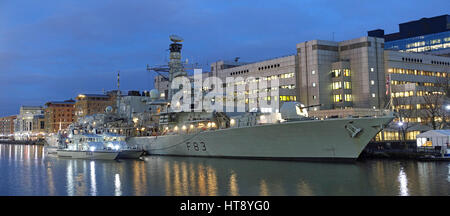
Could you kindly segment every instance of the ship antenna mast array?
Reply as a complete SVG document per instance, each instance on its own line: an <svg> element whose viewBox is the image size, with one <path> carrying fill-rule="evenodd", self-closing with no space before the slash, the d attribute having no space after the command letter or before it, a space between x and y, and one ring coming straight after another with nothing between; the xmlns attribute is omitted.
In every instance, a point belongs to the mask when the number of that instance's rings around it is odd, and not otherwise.
<svg viewBox="0 0 450 216"><path fill-rule="evenodd" d="M187 74L181 61L181 53L183 38L180 37L176 35L170 35L169 37L172 42L169 49L170 51L170 60L168 64L169 65L162 65L154 67L149 67L149 65L147 65L147 70L150 71L154 71L160 75L164 79L169 81L169 87L174 78L175 78L183 76L187 76ZM173 89L169 88L168 91L168 100L170 101L175 93ZM163 73L168 73L168 76L161 74Z"/></svg>
<svg viewBox="0 0 450 216"><path fill-rule="evenodd" d="M117 82L118 94L120 94L120 71L119 69L117 76Z"/></svg>

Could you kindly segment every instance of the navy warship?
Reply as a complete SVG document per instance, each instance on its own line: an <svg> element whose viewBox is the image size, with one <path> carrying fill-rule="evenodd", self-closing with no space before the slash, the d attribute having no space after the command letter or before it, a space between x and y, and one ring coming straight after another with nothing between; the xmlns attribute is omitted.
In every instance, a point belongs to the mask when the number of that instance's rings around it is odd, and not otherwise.
<svg viewBox="0 0 450 216"><path fill-rule="evenodd" d="M167 100L161 100L158 90L150 91L150 99L147 103L154 107L152 115L157 117L158 121L155 125L151 135L139 136L132 136L127 138L127 144L141 147L150 155L194 156L232 158L270 159L283 160L356 160L360 154L372 138L394 119L393 113L387 111L375 117L358 117L319 119L309 116L304 106L297 102L284 102L278 113L263 113L258 111L237 113L215 112L207 112L203 110L199 112L184 112L174 111L174 104L171 108L171 97L179 90L170 88L173 80L178 77L188 76L181 63L181 48L183 39L176 36L171 36L169 69L168 74L169 87Z"/></svg>

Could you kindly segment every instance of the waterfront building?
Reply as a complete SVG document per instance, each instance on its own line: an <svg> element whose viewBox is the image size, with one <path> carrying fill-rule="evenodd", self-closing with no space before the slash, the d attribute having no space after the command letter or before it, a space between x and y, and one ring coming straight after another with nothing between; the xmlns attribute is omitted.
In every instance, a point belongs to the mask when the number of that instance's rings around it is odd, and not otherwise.
<svg viewBox="0 0 450 216"><path fill-rule="evenodd" d="M438 88L438 85L443 83L447 86L450 69L447 65L450 61L450 57L438 56L429 54L397 51L384 49L384 39L375 37L364 37L341 42L315 40L297 44L298 56L299 60L298 65L299 99L304 105L323 104L315 110L309 110L310 114L320 118L335 117L380 115L382 109L391 109L402 115L376 137L377 141L393 141L401 139L414 140L416 135L423 131L434 129L433 125L445 126L442 118L447 115L442 105L446 96L445 88ZM431 104L430 97L437 96L443 96L439 104ZM431 117L430 109L435 111Z"/></svg>
<svg viewBox="0 0 450 216"><path fill-rule="evenodd" d="M21 106L19 115L17 117L14 121L14 136L16 140L34 140L45 135L45 124L44 111L43 107L39 106Z"/></svg>
<svg viewBox="0 0 450 216"><path fill-rule="evenodd" d="M448 115L449 110L445 108L448 103L450 67L450 58L422 53L402 52L389 50L385 50L384 54L386 73L387 92L390 100L390 108L399 114L399 118L394 121L390 128L386 129L376 137L376 141L386 141L403 139L408 140L414 140L419 133L433 129L441 129L447 127ZM441 64L442 62L447 64Z"/></svg>
<svg viewBox="0 0 450 216"><path fill-rule="evenodd" d="M55 133L62 129L66 129L74 120L75 116L75 101L71 99L72 100L58 101L51 101L46 103L45 114L45 129L47 133Z"/></svg>
<svg viewBox="0 0 450 216"><path fill-rule="evenodd" d="M369 31L368 36L380 37L385 39L385 48L390 49L408 52L426 52L441 55L450 56L450 15L443 15L434 17L421 19L399 24L399 32L388 34L384 34L384 30L380 29Z"/></svg>
<svg viewBox="0 0 450 216"><path fill-rule="evenodd" d="M15 120L17 116L15 115L11 116L3 117L0 117L0 137L5 137L12 138L10 137L14 135L14 120Z"/></svg>
<svg viewBox="0 0 450 216"><path fill-rule="evenodd" d="M75 108L75 121L79 118L84 116L91 115L99 113L104 113L106 107L111 106L114 110L116 109L116 105L117 91L111 91L104 94L80 94L76 97Z"/></svg>
<svg viewBox="0 0 450 216"><path fill-rule="evenodd" d="M313 110L348 109L352 108L379 109L385 107L385 95L383 49L383 39L372 37L362 37L356 39L339 42L318 40L307 41L302 43L297 44L298 68L298 86L297 93L299 96L300 102L308 106L311 105L322 104Z"/></svg>
<svg viewBox="0 0 450 216"><path fill-rule="evenodd" d="M234 61L219 61L211 63L211 76L217 77L224 82L223 86L226 93L224 104L234 95L235 106L240 102L245 104L245 111L249 111L249 104L256 103L262 112L278 112L284 101L297 101L296 86L296 67L297 57L294 55L288 55L286 56L278 57L256 62L248 63ZM279 106L274 110L270 107L265 108L258 105L263 101L267 101L267 103L278 102ZM256 82L257 89L248 89L252 82ZM244 91L239 91L237 85L245 85ZM227 78L230 78L234 81L225 85ZM271 91L278 91L278 96L271 95ZM235 85L232 92L228 92L231 85ZM266 82L266 86L262 89L261 82ZM275 86L272 86L272 82L279 83Z"/></svg>

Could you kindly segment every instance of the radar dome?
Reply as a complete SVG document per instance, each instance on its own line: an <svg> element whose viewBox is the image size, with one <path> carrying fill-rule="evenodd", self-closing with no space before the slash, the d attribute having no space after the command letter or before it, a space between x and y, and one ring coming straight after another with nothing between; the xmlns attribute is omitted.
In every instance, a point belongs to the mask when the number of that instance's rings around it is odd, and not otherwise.
<svg viewBox="0 0 450 216"><path fill-rule="evenodd" d="M156 89L152 89L150 92L150 98L154 100L158 99L159 97L160 99L160 94L158 90Z"/></svg>
<svg viewBox="0 0 450 216"><path fill-rule="evenodd" d="M170 35L169 37L171 41L176 42L183 42L183 38L179 37L181 36L174 35Z"/></svg>
<svg viewBox="0 0 450 216"><path fill-rule="evenodd" d="M110 106L107 106L105 109L106 114L107 113L111 113L113 110L114 109Z"/></svg>

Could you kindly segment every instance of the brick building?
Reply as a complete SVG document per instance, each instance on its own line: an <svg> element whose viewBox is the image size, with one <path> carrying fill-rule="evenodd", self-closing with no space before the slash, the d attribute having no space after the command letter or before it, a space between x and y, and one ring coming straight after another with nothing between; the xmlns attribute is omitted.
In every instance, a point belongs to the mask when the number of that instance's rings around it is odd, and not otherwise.
<svg viewBox="0 0 450 216"><path fill-rule="evenodd" d="M65 129L74 121L75 115L75 100L67 100L65 101L52 101L46 103L45 114L45 131L48 133L56 133L60 129Z"/></svg>
<svg viewBox="0 0 450 216"><path fill-rule="evenodd" d="M0 120L0 136L4 136L2 137L8 136L14 134L14 119L16 119L16 116L8 116L6 117L1 117Z"/></svg>
<svg viewBox="0 0 450 216"><path fill-rule="evenodd" d="M76 98L76 102L74 107L75 121L79 118L87 115L91 115L99 113L104 113L106 107L111 106L115 111L116 107L117 91L111 91L104 94L79 94Z"/></svg>

